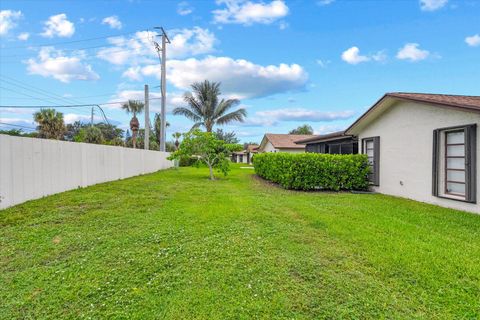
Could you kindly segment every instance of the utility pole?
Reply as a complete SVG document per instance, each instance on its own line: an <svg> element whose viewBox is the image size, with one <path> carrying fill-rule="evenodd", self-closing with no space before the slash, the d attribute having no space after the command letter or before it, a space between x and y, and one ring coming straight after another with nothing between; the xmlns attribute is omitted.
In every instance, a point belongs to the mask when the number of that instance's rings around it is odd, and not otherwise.
<svg viewBox="0 0 480 320"><path fill-rule="evenodd" d="M144 141L144 148L145 150L149 150L149 142L150 128L149 109L149 86L145 83L144 89L145 99L144 97L145 107L145 123L144 136L145 134Z"/></svg>
<svg viewBox="0 0 480 320"><path fill-rule="evenodd" d="M94 113L94 106L92 106L91 111L91 127L93 127L93 123Z"/></svg>
<svg viewBox="0 0 480 320"><path fill-rule="evenodd" d="M155 29L159 29L161 32L162 43L161 48L157 42L153 41L159 57L161 64L160 91L161 91L161 117L160 140L160 151L165 151L166 129L166 44L171 42L170 41L163 27L155 27ZM161 51L161 57L159 56Z"/></svg>

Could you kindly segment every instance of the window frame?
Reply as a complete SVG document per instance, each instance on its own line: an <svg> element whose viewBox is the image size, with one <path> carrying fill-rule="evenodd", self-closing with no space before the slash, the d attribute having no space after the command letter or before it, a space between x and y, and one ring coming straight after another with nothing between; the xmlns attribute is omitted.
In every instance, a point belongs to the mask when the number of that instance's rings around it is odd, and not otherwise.
<svg viewBox="0 0 480 320"><path fill-rule="evenodd" d="M476 156L477 144L477 124L468 124L464 125L435 129L433 132L433 147L432 170L432 195L436 197L471 203L477 203L477 198L476 194L477 186L476 172L477 160ZM465 174L465 193L464 195L448 191L447 184L452 182L448 180L448 171L463 171ZM447 144L447 135L454 132L464 132L464 140L463 144ZM447 168L447 158L464 158L464 170ZM464 145L464 156L448 156L448 145ZM440 160L442 156L444 169L441 174L443 174L443 194L439 193L440 177ZM441 140L443 136L443 155L440 154L441 150ZM454 181L453 183L459 183Z"/></svg>
<svg viewBox="0 0 480 320"><path fill-rule="evenodd" d="M378 186L380 185L380 138L379 136L376 136L372 137L367 137L362 139L362 154L366 154L368 158L367 150L366 146L368 142L372 142L373 144L373 162L371 166L372 168L371 176L373 176L373 178L369 179L371 185Z"/></svg>

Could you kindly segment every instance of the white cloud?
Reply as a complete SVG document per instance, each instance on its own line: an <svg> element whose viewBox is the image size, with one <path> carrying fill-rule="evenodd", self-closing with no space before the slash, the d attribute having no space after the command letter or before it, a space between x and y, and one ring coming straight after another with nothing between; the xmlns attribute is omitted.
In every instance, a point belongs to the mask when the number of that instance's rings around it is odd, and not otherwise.
<svg viewBox="0 0 480 320"><path fill-rule="evenodd" d="M29 39L30 35L28 32L22 32L24 33L20 33L17 37L18 40L25 41Z"/></svg>
<svg viewBox="0 0 480 320"><path fill-rule="evenodd" d="M314 134L319 135L327 134L344 130L345 128L345 126L335 125L323 125L316 128L314 128Z"/></svg>
<svg viewBox="0 0 480 320"><path fill-rule="evenodd" d="M140 81L142 80L141 67L139 66L131 66L133 67L129 67L126 71L123 72L122 77L124 77L129 79L133 81Z"/></svg>
<svg viewBox="0 0 480 320"><path fill-rule="evenodd" d="M98 74L94 72L91 66L83 62L84 54L82 51L78 51L71 56L66 56L62 51L54 49L53 47L43 47L39 52L37 60L32 58L26 61L27 69L30 74L37 74L46 77L51 77L60 81L67 83L73 80L97 80L100 78Z"/></svg>
<svg viewBox="0 0 480 320"><path fill-rule="evenodd" d="M448 0L420 0L420 4L421 10L426 11L434 11L439 9L443 7L447 4Z"/></svg>
<svg viewBox="0 0 480 320"><path fill-rule="evenodd" d="M106 17L102 20L102 24L106 24L110 26L110 28L115 29L121 29L122 27L122 23L118 18L117 16L108 16L110 17Z"/></svg>
<svg viewBox="0 0 480 320"><path fill-rule="evenodd" d="M336 1L334 0L320 0L316 2L318 3L317 4L321 6L325 6L330 4Z"/></svg>
<svg viewBox="0 0 480 320"><path fill-rule="evenodd" d="M44 31L41 35L45 37L51 38L56 36L61 37L70 37L75 33L75 28L73 23L67 19L67 15L64 13L52 16L45 22Z"/></svg>
<svg viewBox="0 0 480 320"><path fill-rule="evenodd" d="M242 99L249 98L261 97L303 88L308 80L308 76L304 69L298 64L286 64L262 66L243 59L239 59L235 60L229 57L219 57L209 56L201 60L193 58L185 60L170 60L167 65L167 80L176 87L187 91L192 83L208 79L211 81L221 82L221 87L224 94ZM155 65L146 66L142 68L142 74L146 76L159 76L159 67L156 63Z"/></svg>
<svg viewBox="0 0 480 320"><path fill-rule="evenodd" d="M328 60L317 59L316 61L317 65L318 65L323 68L326 68L328 64L332 63L330 62L332 61Z"/></svg>
<svg viewBox="0 0 480 320"><path fill-rule="evenodd" d="M396 54L397 59L404 60L408 60L413 62L423 60L427 58L430 54L430 52L426 50L419 49L419 44L415 43L408 43L398 51L397 56Z"/></svg>
<svg viewBox="0 0 480 320"><path fill-rule="evenodd" d="M341 56L342 60L350 64L354 64L354 65L359 63L369 61L370 59L369 57L364 55L360 55L360 51L358 47L354 46L344 51Z"/></svg>
<svg viewBox="0 0 480 320"><path fill-rule="evenodd" d="M316 122L330 122L332 121L349 119L354 115L354 111L325 112L302 108L282 108L284 109L279 109L259 111L255 112L255 115L246 119L244 123L237 125L242 126L252 127L261 126L273 126L282 121L293 121Z"/></svg>
<svg viewBox="0 0 480 320"><path fill-rule="evenodd" d="M143 101L145 100L144 91L142 90L121 90L115 95L111 98L109 102L118 102L116 101L124 102L130 100L138 100ZM184 106L183 94L176 92L167 92L166 105L167 109L167 113L170 113L175 107ZM150 100L151 98L149 106L151 112L161 112L161 105L160 94L159 89L156 89L150 88L149 96ZM107 108L113 109L117 109L121 108L122 103L106 105Z"/></svg>
<svg viewBox="0 0 480 320"><path fill-rule="evenodd" d="M89 115L78 114L72 113L66 113L68 114L64 114L64 120L65 124L70 124L75 122L78 121L85 123L90 123L91 119L91 116ZM95 122L102 122L105 120L101 117L96 115L94 115L93 120Z"/></svg>
<svg viewBox="0 0 480 320"><path fill-rule="evenodd" d="M257 116L273 119L280 121L309 121L314 122L331 121L349 119L354 115L354 111L327 112L318 111L302 108L285 108L283 109L270 110L264 111L260 111L256 112Z"/></svg>
<svg viewBox="0 0 480 320"><path fill-rule="evenodd" d="M289 26L290 25L286 22L283 21L279 23L279 28L280 30L284 30L288 28Z"/></svg>
<svg viewBox="0 0 480 320"><path fill-rule="evenodd" d="M152 43L152 38L153 34L147 31L142 31L136 33L133 37L129 38L121 37L114 37L107 39L113 46L98 51L97 56L102 59L117 65L125 65L123 64L135 65L143 63L153 63L157 61L157 54ZM167 48L167 56L169 59L187 56L203 54L212 52L217 39L208 29L203 29L199 27L195 27L191 29L176 29L168 31L171 42Z"/></svg>
<svg viewBox="0 0 480 320"><path fill-rule="evenodd" d="M192 6L191 7L187 1L183 1L179 3L178 2L177 8L177 12L178 14L183 16L191 14L193 11L194 10Z"/></svg>
<svg viewBox="0 0 480 320"><path fill-rule="evenodd" d="M21 12L22 11L2 10L0 12L0 36L6 35L7 33L17 25L17 21L23 16Z"/></svg>
<svg viewBox="0 0 480 320"><path fill-rule="evenodd" d="M472 36L470 36L465 38L465 41L468 45L473 47L480 46L480 34L476 34Z"/></svg>
<svg viewBox="0 0 480 320"><path fill-rule="evenodd" d="M226 8L214 10L213 12L214 18L214 22L222 24L236 24L251 25L255 23L269 24L281 18L285 17L288 13L289 9L284 1L276 0L268 3L262 2L256 2L241 0L216 0L217 4L220 5L224 4Z"/></svg>

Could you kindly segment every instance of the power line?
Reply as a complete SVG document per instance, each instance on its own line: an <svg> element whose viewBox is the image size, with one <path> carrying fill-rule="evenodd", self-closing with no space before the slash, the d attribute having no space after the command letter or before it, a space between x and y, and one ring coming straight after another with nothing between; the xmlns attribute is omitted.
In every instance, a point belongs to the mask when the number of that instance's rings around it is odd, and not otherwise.
<svg viewBox="0 0 480 320"><path fill-rule="evenodd" d="M142 30L138 31L134 31L122 33L114 35L109 35L90 38L76 40L59 42L52 43L48 43L33 45L29 45L10 47L6 47L2 48L2 50L7 49L13 49L30 48L41 47L50 46L54 46L68 44L97 40L116 37L133 34L138 32L145 31L149 31L147 30Z"/></svg>
<svg viewBox="0 0 480 320"><path fill-rule="evenodd" d="M37 130L34 128L20 125L12 124L8 123L0 122L0 125L8 126L17 127L33 130Z"/></svg>
<svg viewBox="0 0 480 320"><path fill-rule="evenodd" d="M117 46L113 45L97 45L99 46L94 46L86 47L71 49L56 49L63 52L71 52L88 50L92 49L107 48L114 48L116 47L120 49L116 50L110 51L107 53L109 54L124 52L133 51L136 49L132 48L121 48ZM31 56L31 54L27 53L19 53L21 54L3 55L0 54L3 60L3 58L7 58L23 56ZM135 38L138 39L147 39L151 37L138 37L140 38Z"/></svg>
<svg viewBox="0 0 480 320"><path fill-rule="evenodd" d="M26 90L32 91L36 91L38 95L39 94L58 101L66 102L70 104L75 101L71 99L66 99L66 98L59 95L36 87L31 85L32 84L27 84L17 79L1 74L0 73L0 78L4 78L2 81L6 82L11 85L22 88ZM84 113L85 111L80 109L76 109L79 113ZM41 99L44 101L51 102L51 100L49 100ZM6 80L5 78L9 79L11 80Z"/></svg>
<svg viewBox="0 0 480 320"><path fill-rule="evenodd" d="M0 108L52 108L65 108L86 107L90 107L100 105L100 106L105 105L112 105L117 104L128 103L128 99L127 101L123 100L125 101L115 101L103 103L78 104L66 105L29 105L31 106L23 105L0 105ZM151 98L148 100L157 100L162 98L160 97L156 98Z"/></svg>

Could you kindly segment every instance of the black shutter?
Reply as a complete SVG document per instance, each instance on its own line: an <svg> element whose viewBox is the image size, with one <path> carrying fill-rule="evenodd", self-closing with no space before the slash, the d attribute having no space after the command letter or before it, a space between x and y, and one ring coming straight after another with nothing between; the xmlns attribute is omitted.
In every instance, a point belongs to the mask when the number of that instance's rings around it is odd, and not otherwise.
<svg viewBox="0 0 480 320"><path fill-rule="evenodd" d="M466 198L465 200L472 203L476 203L477 184L476 179L476 171L477 157L476 159L477 144L476 140L477 135L476 124L466 126L465 131L465 152L466 184Z"/></svg>
<svg viewBox="0 0 480 320"><path fill-rule="evenodd" d="M378 136L373 138L374 150L374 172L373 183L375 186L379 186L380 182L380 136L379 138Z"/></svg>
<svg viewBox="0 0 480 320"><path fill-rule="evenodd" d="M434 130L433 133L433 144L432 165L432 194L433 196L437 196L439 195L438 190L438 174L440 150L439 145L440 147L440 130Z"/></svg>

